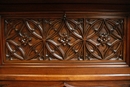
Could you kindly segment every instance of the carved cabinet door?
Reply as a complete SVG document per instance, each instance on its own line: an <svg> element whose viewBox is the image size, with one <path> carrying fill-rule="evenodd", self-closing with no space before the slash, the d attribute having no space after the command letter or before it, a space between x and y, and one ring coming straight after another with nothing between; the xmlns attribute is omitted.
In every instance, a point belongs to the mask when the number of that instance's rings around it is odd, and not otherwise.
<svg viewBox="0 0 130 87"><path fill-rule="evenodd" d="M35 4L33 2L29 3L28 1L22 2L13 2L12 4L3 1L0 3L0 87L129 87L130 85L130 17L129 4L121 4L121 8L119 5L120 1L116 4L110 0L110 2L103 2L107 4L105 4L97 2L97 3L89 1L85 2L85 1L80 2L77 0L75 3L70 1L60 3L56 2L55 4L45 0L45 1L40 3L40 1ZM114 7L111 7L110 3L114 3L111 5ZM9 7L10 9L5 8Z"/></svg>

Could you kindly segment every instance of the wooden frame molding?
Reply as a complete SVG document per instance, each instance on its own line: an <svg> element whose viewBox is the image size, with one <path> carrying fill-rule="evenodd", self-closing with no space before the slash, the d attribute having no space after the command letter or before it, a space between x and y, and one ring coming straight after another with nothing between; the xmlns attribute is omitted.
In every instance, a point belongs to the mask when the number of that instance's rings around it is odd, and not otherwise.
<svg viewBox="0 0 130 87"><path fill-rule="evenodd" d="M103 80L130 80L129 75L130 77L130 74L104 74L100 75L102 74L98 75L94 74L96 75L17 75L9 74L11 75L5 74L6 75L2 74L0 76L1 77L0 80L8 80L6 79L11 80L19 80L17 81L21 80L25 80L24 81L28 80L32 80L33 78L33 81L44 81L42 80L47 81L82 81L89 80L90 81L101 80L105 81Z"/></svg>

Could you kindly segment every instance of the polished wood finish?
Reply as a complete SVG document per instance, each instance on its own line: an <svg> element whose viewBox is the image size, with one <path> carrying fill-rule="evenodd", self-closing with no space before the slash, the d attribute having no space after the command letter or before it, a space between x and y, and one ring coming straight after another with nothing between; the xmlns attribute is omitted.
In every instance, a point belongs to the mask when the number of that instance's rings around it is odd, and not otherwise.
<svg viewBox="0 0 130 87"><path fill-rule="evenodd" d="M69 81L71 82L65 81L61 81L57 82L53 81L55 82L33 82L19 81L15 82L17 81L12 82L8 81L1 81L0 84L3 84L0 86L5 87L19 87L17 86L22 87L129 87L129 81L106 81L108 82L104 81L90 81L84 82L86 81L78 82L73 82Z"/></svg>
<svg viewBox="0 0 130 87"><path fill-rule="evenodd" d="M25 0L21 1L13 0L8 1L6 0L2 0L0 3L0 60L0 87L73 87L129 87L130 85L130 1L126 0L122 1L123 0L96 0L98 1L93 0L89 1L83 0L81 1L77 0L73 1L71 0L67 1L53 0L38 0L40 1L32 0Z"/></svg>

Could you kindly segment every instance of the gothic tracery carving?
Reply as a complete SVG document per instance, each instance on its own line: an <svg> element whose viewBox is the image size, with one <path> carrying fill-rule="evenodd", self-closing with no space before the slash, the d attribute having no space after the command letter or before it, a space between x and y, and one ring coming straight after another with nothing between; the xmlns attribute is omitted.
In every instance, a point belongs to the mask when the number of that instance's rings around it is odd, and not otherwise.
<svg viewBox="0 0 130 87"><path fill-rule="evenodd" d="M66 18L62 19L63 18L53 19L45 19L41 18L39 19L35 19L31 18L23 19L13 18L15 19L5 19L5 32L6 42L5 40L6 48L6 60L45 60L43 61L50 60L50 61L54 60L67 61L65 60L78 61L99 60L123 60L123 41L124 33L123 35L124 29L124 20L119 18L120 19L108 18L105 19L101 18L86 18L70 19Z"/></svg>

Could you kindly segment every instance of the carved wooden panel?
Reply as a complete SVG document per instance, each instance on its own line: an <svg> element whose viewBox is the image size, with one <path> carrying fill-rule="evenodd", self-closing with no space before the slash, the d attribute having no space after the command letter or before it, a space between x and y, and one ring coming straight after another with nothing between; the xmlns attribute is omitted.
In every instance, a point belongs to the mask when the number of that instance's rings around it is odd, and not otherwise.
<svg viewBox="0 0 130 87"><path fill-rule="evenodd" d="M108 61L124 61L125 59L124 53L123 53L125 48L124 44L124 40L125 24L124 26L125 19L123 18L73 18L69 18L65 16L62 18L5 18L4 21L4 27L5 47L5 57L4 62L13 61L28 62L33 61L44 61L42 62L51 61L74 61L72 62L79 61L77 62L84 61L100 61L100 62L105 60Z"/></svg>

